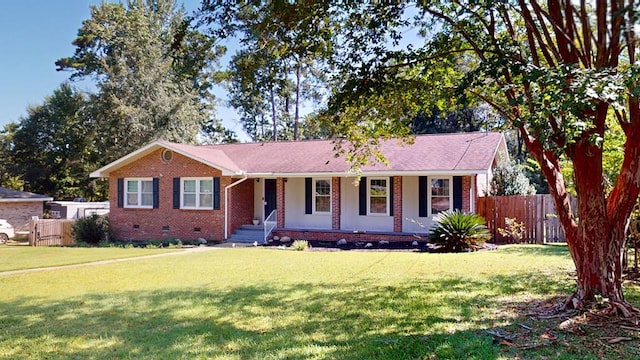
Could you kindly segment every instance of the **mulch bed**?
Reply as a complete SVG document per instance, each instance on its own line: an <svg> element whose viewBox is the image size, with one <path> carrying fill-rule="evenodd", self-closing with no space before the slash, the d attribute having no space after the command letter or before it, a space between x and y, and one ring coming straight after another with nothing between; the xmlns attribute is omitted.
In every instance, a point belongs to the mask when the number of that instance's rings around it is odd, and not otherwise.
<svg viewBox="0 0 640 360"><path fill-rule="evenodd" d="M380 241L364 242L366 241L354 242L348 242L339 246L337 241L307 240L311 247L307 251L394 251L417 252L426 252L435 253L442 252L436 247L426 242L420 242ZM287 248L291 245L292 241L283 242L279 241L272 241L262 246L271 247L283 247ZM493 250L498 247L493 244L485 244L485 247L479 250Z"/></svg>

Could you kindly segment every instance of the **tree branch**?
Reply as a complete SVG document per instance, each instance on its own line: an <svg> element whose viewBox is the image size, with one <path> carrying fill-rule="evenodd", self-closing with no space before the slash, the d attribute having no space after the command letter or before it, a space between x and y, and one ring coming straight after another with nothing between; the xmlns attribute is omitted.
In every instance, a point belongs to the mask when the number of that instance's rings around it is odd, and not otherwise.
<svg viewBox="0 0 640 360"><path fill-rule="evenodd" d="M540 32L539 32L534 20L532 17L528 7L524 1L525 0L520 0L520 4L522 13L525 23L527 30L527 36L530 50L532 54L534 63L536 66L540 66L535 44L537 39L538 46L542 53L546 61L550 67L555 67L555 62L552 56L549 52Z"/></svg>
<svg viewBox="0 0 640 360"><path fill-rule="evenodd" d="M486 57L484 55L484 51L477 43L468 31L461 26L459 26L459 23L450 17L440 12L430 8L426 8L425 11L431 14L436 17L441 19L456 29L465 39L470 44L474 51L477 55L482 61L486 61Z"/></svg>

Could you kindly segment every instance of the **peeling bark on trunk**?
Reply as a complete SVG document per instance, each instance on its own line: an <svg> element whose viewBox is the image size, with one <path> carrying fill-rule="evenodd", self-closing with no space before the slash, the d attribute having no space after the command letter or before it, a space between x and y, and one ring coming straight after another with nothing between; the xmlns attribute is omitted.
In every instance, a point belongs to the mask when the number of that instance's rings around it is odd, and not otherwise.
<svg viewBox="0 0 640 360"><path fill-rule="evenodd" d="M626 235L626 224L611 224L591 206L579 206L579 212L584 218L579 221L578 230L573 237L566 237L576 267L577 277L577 287L576 292L572 298L572 306L577 309L583 309L596 300L596 296L601 296L616 304L620 304L632 308L626 302L623 294L622 283L623 257L622 257Z"/></svg>
<svg viewBox="0 0 640 360"><path fill-rule="evenodd" d="M596 295L607 299L615 311L628 317L635 310L624 298L622 283L624 251L629 218L639 194L639 178L638 170L640 140L637 135L630 133L625 146L625 159L615 186L607 199L602 181L602 152L598 147L591 145L579 145L571 152L577 189L579 196L578 216L579 220L575 232L568 232L567 240L577 271L577 289L572 299L572 306L579 309L585 308L596 300Z"/></svg>
<svg viewBox="0 0 640 360"><path fill-rule="evenodd" d="M577 276L576 292L570 297L567 305L577 309L586 309L597 300L597 295L607 299L615 311L627 317L635 310L625 300L622 287L623 257L628 219L639 193L638 183L640 178L638 172L640 140L630 136L625 147L625 160L615 187L607 199L605 194L602 175L602 150L584 140L574 145L570 153L573 164L576 190L579 196L577 219L574 219L557 158L552 153L544 151L540 143L527 136L523 136L528 149L540 164L543 172L548 181L555 205L559 212L559 218L565 230L568 246L576 268ZM526 131L521 128L521 134L526 135Z"/></svg>

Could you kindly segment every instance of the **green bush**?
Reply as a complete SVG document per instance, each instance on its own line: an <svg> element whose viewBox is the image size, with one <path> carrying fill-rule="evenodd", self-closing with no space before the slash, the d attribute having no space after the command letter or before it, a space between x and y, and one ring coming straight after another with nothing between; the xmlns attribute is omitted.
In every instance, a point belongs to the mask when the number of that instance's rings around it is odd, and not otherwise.
<svg viewBox="0 0 640 360"><path fill-rule="evenodd" d="M299 251L303 251L311 247L311 246L308 241L304 240L296 240L292 243L291 248L294 250Z"/></svg>
<svg viewBox="0 0 640 360"><path fill-rule="evenodd" d="M493 196L526 195L530 195L535 194L536 190L535 186L530 184L529 177L528 179L522 166L513 160L507 163L497 167L494 171L490 186L489 194Z"/></svg>
<svg viewBox="0 0 640 360"><path fill-rule="evenodd" d="M438 214L434 219L434 223L430 229L430 242L439 246L441 251L454 252L473 251L482 247L485 242L491 238L491 236L486 226L483 218L476 214L464 213L458 210L451 212L446 212Z"/></svg>
<svg viewBox="0 0 640 360"><path fill-rule="evenodd" d="M108 217L104 216L93 215L88 217L78 219L73 225L73 235L76 243L84 243L96 245L101 243L108 242L112 237L109 221Z"/></svg>

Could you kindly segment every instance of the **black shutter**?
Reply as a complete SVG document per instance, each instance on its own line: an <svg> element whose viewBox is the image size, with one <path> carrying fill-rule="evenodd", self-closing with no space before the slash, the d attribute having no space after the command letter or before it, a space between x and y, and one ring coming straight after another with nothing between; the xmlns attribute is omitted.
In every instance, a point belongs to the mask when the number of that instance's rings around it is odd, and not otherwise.
<svg viewBox="0 0 640 360"><path fill-rule="evenodd" d="M462 210L462 177L460 176L454 176L453 179L453 206L455 210Z"/></svg>
<svg viewBox="0 0 640 360"><path fill-rule="evenodd" d="M367 178L365 177L361 177L359 184L359 215L367 215Z"/></svg>
<svg viewBox="0 0 640 360"><path fill-rule="evenodd" d="M174 179L173 177L173 208L176 209L180 209L180 179L179 177L175 177Z"/></svg>
<svg viewBox="0 0 640 360"><path fill-rule="evenodd" d="M118 178L117 181L117 206L118 208L122 208L124 204L124 179L122 178Z"/></svg>
<svg viewBox="0 0 640 360"><path fill-rule="evenodd" d="M153 178L153 208L157 209L158 207L159 209L159 178Z"/></svg>
<svg viewBox="0 0 640 360"><path fill-rule="evenodd" d="M418 191L419 201L419 217L428 217L428 178L425 176L419 176L419 187Z"/></svg>
<svg viewBox="0 0 640 360"><path fill-rule="evenodd" d="M389 209L389 215L392 216L394 215L394 179L392 175L389 179L389 196L390 200Z"/></svg>
<svg viewBox="0 0 640 360"><path fill-rule="evenodd" d="M218 177L214 177L213 180L213 209L215 210L219 210L220 208L220 178Z"/></svg>
<svg viewBox="0 0 640 360"><path fill-rule="evenodd" d="M305 179L305 214L312 214L313 198L312 200L313 189L313 185L312 178L308 177L306 178Z"/></svg>

